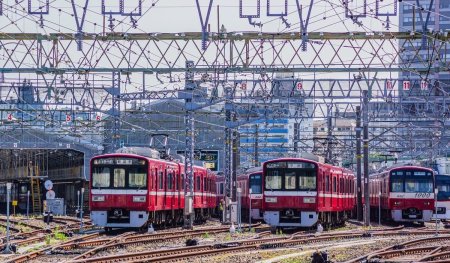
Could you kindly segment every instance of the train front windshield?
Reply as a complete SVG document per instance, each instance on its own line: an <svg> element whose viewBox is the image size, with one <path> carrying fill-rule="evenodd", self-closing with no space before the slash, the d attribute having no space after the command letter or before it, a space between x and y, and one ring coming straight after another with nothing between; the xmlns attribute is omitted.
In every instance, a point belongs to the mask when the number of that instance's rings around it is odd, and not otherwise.
<svg viewBox="0 0 450 263"><path fill-rule="evenodd" d="M391 192L419 193L433 193L433 176L432 172L420 170L397 170L391 172L390 176L391 186L390 185Z"/></svg>
<svg viewBox="0 0 450 263"><path fill-rule="evenodd" d="M145 189L147 186L147 162L144 160L133 158L102 158L100 159L94 159L92 166L92 187L95 189L102 189L106 188L111 189L117 188L118 189Z"/></svg>
<svg viewBox="0 0 450 263"><path fill-rule="evenodd" d="M439 190L438 195L437 197L438 201L450 201L450 176L442 175L437 175L436 178L436 186L438 189Z"/></svg>
<svg viewBox="0 0 450 263"><path fill-rule="evenodd" d="M250 175L250 187L252 191L252 194L261 194L262 192L262 174L254 174Z"/></svg>
<svg viewBox="0 0 450 263"><path fill-rule="evenodd" d="M265 177L265 190L274 190L297 191L315 191L317 187L316 176L316 168L314 163L305 162L283 161L281 162L272 162L266 164Z"/></svg>

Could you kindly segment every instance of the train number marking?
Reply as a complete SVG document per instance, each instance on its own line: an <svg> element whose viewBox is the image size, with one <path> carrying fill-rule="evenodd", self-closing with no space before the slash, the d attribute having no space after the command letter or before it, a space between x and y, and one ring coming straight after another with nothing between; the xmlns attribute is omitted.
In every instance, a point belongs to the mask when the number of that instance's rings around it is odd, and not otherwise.
<svg viewBox="0 0 450 263"><path fill-rule="evenodd" d="M415 198L430 198L431 196L431 194L429 193L416 193L415 196Z"/></svg>

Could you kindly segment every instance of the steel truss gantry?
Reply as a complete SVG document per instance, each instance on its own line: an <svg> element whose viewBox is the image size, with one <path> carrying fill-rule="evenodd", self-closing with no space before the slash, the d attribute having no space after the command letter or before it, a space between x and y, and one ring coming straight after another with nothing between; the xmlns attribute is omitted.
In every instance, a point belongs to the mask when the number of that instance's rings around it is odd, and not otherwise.
<svg viewBox="0 0 450 263"><path fill-rule="evenodd" d="M85 73L108 73L115 71L126 73L142 72L151 73L163 73L186 72L185 61L193 61L195 67L191 70L198 73L213 72L261 73L276 72L327 72L331 73L342 72L410 72L414 74L448 71L448 62L445 56L441 60L440 53L448 49L447 44L449 36L445 34L433 33L426 34L403 32L391 32L367 33L363 32L335 33L308 32L308 51L301 51L302 35L298 33L246 33L236 32L220 34L210 33L208 44L202 49L202 33L194 32L185 33L151 33L147 34L129 33L83 34L82 38L70 33L56 33L47 35L24 33L0 33L0 45L5 51L4 59L0 64L0 72L52 73L57 74L72 72ZM419 52L422 48L414 45L414 41L420 40L424 35L429 42L429 55L425 58ZM78 41L81 41L84 48L78 52Z"/></svg>
<svg viewBox="0 0 450 263"><path fill-rule="evenodd" d="M203 32L137 34L139 33L71 34L71 33L41 35L41 34L0 33L0 47L4 50L3 60L0 61L0 73L4 74L1 85L1 103L7 106L0 109L2 123L12 129L27 129L33 126L51 127L48 132L74 135L85 131L98 135L105 116L114 119L111 130L113 149L118 147L121 122L126 119L126 106L133 101L145 102L156 99L185 99L186 110L186 153L193 152L193 137L195 110L223 103L226 120L225 128L226 194L231 196L232 147L233 134L239 126L257 120L280 117L295 118L298 123L305 119L324 117L331 113L333 118L354 118L355 106L360 105L363 91L368 91L370 99L368 117L371 123L385 123L390 119L402 129L391 132L391 125L384 125L377 131L369 145L381 150L387 147L409 149L411 154L444 148L449 140L445 127L448 126L449 115L448 89L445 83L430 83L427 76L450 69L445 56L441 58L440 53L447 49L448 35L436 33L418 34L401 32L360 33L307 33L307 52L304 51L305 35L299 33L209 33L207 43ZM436 137L426 140L420 129L407 129L404 125L422 120L436 123L422 129L436 133ZM345 79L303 78L300 76L307 73L353 73L353 76ZM167 76L171 81L181 84L178 89L169 83L151 89L145 83L146 78L156 79ZM332 146L333 152L348 150L348 140L331 134L325 139L336 142ZM22 88L23 75L33 76L26 79L35 100L28 101L19 95ZM433 51L424 56L414 42L424 38L432 44L427 47ZM192 170L189 171L189 160L185 172L190 185L186 185L186 191L192 189ZM394 72L409 72L412 78L391 77ZM177 81L172 81L172 74L189 72ZM277 73L293 75L277 81ZM414 144L402 145L406 135ZM406 90L400 88L405 81L411 86ZM132 89L126 90L126 83L133 83ZM283 88L277 88L277 83L283 82ZM423 89L422 81L428 83ZM291 112L290 105L297 109ZM422 144L418 138L425 139Z"/></svg>

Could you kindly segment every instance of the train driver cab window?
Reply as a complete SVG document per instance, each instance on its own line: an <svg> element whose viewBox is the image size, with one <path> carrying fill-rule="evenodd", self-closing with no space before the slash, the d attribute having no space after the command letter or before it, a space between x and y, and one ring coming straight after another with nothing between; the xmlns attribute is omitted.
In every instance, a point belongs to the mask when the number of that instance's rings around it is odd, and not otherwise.
<svg viewBox="0 0 450 263"><path fill-rule="evenodd" d="M250 187L252 190L252 194L261 194L262 192L261 185L262 181L261 183L262 178L261 174L250 175Z"/></svg>
<svg viewBox="0 0 450 263"><path fill-rule="evenodd" d="M296 175L295 171L291 172L286 172L285 175L285 189L288 190L295 190L296 188Z"/></svg>
<svg viewBox="0 0 450 263"><path fill-rule="evenodd" d="M280 190L282 186L282 177L279 172L280 171L270 171L270 169L267 173L267 175L265 178L265 189L270 190Z"/></svg>
<svg viewBox="0 0 450 263"><path fill-rule="evenodd" d="M114 171L114 177L113 184L114 188L120 188L125 187L125 169L121 168L115 168Z"/></svg>
<svg viewBox="0 0 450 263"><path fill-rule="evenodd" d="M106 167L95 167L93 170L92 186L95 188L108 187L110 186L110 168Z"/></svg>
<svg viewBox="0 0 450 263"><path fill-rule="evenodd" d="M397 179L393 178L392 180L391 178L391 192L404 192L403 187L403 180L401 179Z"/></svg>
<svg viewBox="0 0 450 263"><path fill-rule="evenodd" d="M132 168L129 170L129 174L128 183L130 188L145 188L147 185L147 175L144 169Z"/></svg>
<svg viewBox="0 0 450 263"><path fill-rule="evenodd" d="M299 176L299 190L304 191L311 191L316 189L316 173L313 171L300 171L302 172L298 172Z"/></svg>

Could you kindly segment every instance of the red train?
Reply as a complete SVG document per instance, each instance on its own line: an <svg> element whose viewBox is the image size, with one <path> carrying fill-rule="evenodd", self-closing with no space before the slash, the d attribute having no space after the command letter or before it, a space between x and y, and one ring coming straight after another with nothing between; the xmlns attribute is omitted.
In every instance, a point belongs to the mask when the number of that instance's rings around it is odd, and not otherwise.
<svg viewBox="0 0 450 263"><path fill-rule="evenodd" d="M352 214L355 204L355 177L352 172L342 168L305 159L299 158L285 158L268 161L263 164L263 200L262 205L264 221L274 227L312 227L320 220L321 224L328 225L342 223Z"/></svg>
<svg viewBox="0 0 450 263"><path fill-rule="evenodd" d="M241 189L241 200L242 214L243 218L248 218L250 206L249 189L252 189L251 197L252 201L251 206L252 219L257 220L263 219L262 214L262 202L263 198L262 187L262 167L256 167L258 168L253 168L246 171L242 174L237 176L237 187ZM222 200L226 200L224 192L225 192L225 179L222 175L216 178L217 190L217 205Z"/></svg>
<svg viewBox="0 0 450 263"><path fill-rule="evenodd" d="M91 161L90 200L91 218L94 224L107 228L118 227L144 227L147 223L160 224L175 224L183 220L183 211L185 203L184 188L185 179L184 172L184 165L179 162L160 159L157 151L146 148L132 147L121 151L121 153L107 154L94 157ZM216 205L215 175L204 167L194 166L194 206L196 221L210 216Z"/></svg>
<svg viewBox="0 0 450 263"><path fill-rule="evenodd" d="M381 199L381 216L384 220L389 219L395 222L424 222L429 221L432 217L435 206L434 196L435 180L433 170L426 168L414 166L399 166L370 176L370 203L372 214L378 219L380 199Z"/></svg>

